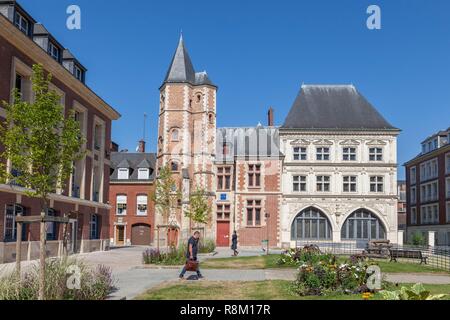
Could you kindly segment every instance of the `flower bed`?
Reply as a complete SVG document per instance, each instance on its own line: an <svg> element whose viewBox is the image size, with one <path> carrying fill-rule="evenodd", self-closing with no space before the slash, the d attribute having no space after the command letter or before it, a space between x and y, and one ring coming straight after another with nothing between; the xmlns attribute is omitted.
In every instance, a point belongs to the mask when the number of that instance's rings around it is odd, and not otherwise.
<svg viewBox="0 0 450 320"><path fill-rule="evenodd" d="M347 261L343 263L339 263L337 257L332 254L322 253L316 246L308 246L300 249L291 249L280 256L277 264L284 265L290 265L298 267L299 272L292 288L295 293L302 296L315 295L342 294L354 294L368 292L370 291L366 285L367 276L367 268L371 265L359 257L352 257Z"/></svg>
<svg viewBox="0 0 450 320"><path fill-rule="evenodd" d="M151 248L152 249L146 249L143 253L143 264L170 265L183 265L186 261L185 248L181 246L178 248L172 247L166 252L161 252L160 250Z"/></svg>

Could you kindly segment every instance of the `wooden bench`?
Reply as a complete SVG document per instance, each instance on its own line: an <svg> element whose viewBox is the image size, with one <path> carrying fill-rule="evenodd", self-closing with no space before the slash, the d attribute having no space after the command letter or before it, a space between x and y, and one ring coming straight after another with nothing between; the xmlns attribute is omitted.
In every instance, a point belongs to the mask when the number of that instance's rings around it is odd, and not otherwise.
<svg viewBox="0 0 450 320"><path fill-rule="evenodd" d="M390 254L390 262L393 261L397 262L397 258L414 259L421 260L420 264L425 263L423 264L427 264L427 261L428 257L425 257L420 250L416 250L396 249L391 249L389 250Z"/></svg>

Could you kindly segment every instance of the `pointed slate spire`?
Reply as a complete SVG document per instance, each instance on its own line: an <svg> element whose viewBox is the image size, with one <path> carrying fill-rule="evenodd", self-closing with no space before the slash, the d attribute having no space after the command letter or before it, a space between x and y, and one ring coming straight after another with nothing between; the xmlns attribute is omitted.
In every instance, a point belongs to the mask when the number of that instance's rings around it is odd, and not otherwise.
<svg viewBox="0 0 450 320"><path fill-rule="evenodd" d="M194 84L196 79L194 67L193 66L191 60L185 47L182 34L181 34L178 46L175 53L165 79L163 83L189 83Z"/></svg>

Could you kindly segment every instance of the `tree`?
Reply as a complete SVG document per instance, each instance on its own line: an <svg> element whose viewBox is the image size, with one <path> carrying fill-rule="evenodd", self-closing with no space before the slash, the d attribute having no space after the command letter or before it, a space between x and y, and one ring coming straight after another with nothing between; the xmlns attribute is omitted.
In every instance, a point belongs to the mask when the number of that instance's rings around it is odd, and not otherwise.
<svg viewBox="0 0 450 320"><path fill-rule="evenodd" d="M172 172L168 166L164 166L159 169L158 174L156 181L155 191L152 196L155 206L157 210L162 216L164 225L168 225L169 219L172 209L177 207L178 203L181 199L181 194L176 185L176 183L172 176ZM159 249L159 235L157 244Z"/></svg>
<svg viewBox="0 0 450 320"><path fill-rule="evenodd" d="M210 218L211 208L208 202L207 191L201 188L197 188L194 192L190 194L189 201L189 206L184 215L189 218L191 222L194 222L204 224L208 223ZM189 227L192 228L192 226Z"/></svg>
<svg viewBox="0 0 450 320"><path fill-rule="evenodd" d="M65 118L64 109L60 102L61 97L54 91L48 88L52 78L51 74L45 76L42 65L33 65L32 86L34 97L34 102L22 101L20 93L16 88L13 92L13 100L11 104L3 103L6 109L6 120L0 129L0 140L5 149L1 157L9 160L9 168L3 165L0 169L3 182L14 180L15 184L26 187L25 195L40 199L40 207L42 220L47 216L49 205L49 196L57 190L63 190L69 179L72 170L73 162L82 158L85 154L81 149L84 143L79 124L75 119L73 110L69 111L69 116ZM39 299L44 300L45 274L45 222L40 221L40 266Z"/></svg>

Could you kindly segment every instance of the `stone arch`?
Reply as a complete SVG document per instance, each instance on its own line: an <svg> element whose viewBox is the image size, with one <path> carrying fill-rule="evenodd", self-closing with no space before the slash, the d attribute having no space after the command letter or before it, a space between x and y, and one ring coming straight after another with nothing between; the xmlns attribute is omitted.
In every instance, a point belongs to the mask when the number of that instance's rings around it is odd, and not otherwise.
<svg viewBox="0 0 450 320"><path fill-rule="evenodd" d="M335 219L332 219L332 215L323 207L319 205L315 204L307 204L309 205L304 205L300 207L295 208L291 214L290 213L289 223L289 227L290 227L299 213L306 209L310 207L312 207L320 211L324 214L325 214L329 221L331 225L333 231L337 231L339 229L337 224L336 223Z"/></svg>

